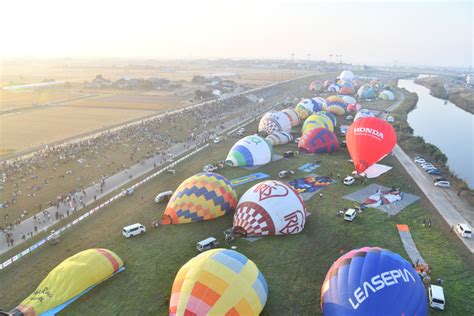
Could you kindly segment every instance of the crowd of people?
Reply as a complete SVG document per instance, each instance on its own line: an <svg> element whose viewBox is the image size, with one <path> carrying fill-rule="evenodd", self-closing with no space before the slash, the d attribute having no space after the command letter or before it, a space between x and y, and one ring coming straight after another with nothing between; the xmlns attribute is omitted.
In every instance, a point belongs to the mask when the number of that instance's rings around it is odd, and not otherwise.
<svg viewBox="0 0 474 316"><path fill-rule="evenodd" d="M84 187L100 183L109 175L126 169L151 157L159 157L161 162L166 161L169 147L180 142L187 148L195 144L204 143L215 136L217 132L225 127L226 122L235 119L242 119L261 112L263 108L255 106L255 98L268 100L286 92L282 87L273 86L253 93L253 98L238 96L224 100L206 103L201 106L188 108L168 113L114 130L108 130L90 138L54 146L48 146L25 157L3 162L0 167L0 184L1 188L0 209L5 220L0 225L0 232L8 231L27 217L41 212L44 208L54 206L58 208L60 203L72 203L80 206L82 202L76 193L83 192ZM84 168L95 168L99 169L87 177ZM69 214L56 214L61 218ZM67 194L61 193L60 191L71 191ZM49 186L55 189L44 189ZM43 214L43 221L47 215Z"/></svg>

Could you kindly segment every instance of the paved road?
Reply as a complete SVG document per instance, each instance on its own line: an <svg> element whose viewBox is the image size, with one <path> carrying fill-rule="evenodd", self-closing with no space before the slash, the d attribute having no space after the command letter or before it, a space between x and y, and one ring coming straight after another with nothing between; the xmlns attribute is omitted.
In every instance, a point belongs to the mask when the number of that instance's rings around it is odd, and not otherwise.
<svg viewBox="0 0 474 316"><path fill-rule="evenodd" d="M434 186L432 177L421 169L413 160L413 158L407 155L400 146L396 145L393 151L393 153L408 173L441 215L450 226L455 226L459 223L468 223L472 228L474 221L474 210L471 209L467 202L458 197L456 191L453 189L445 189ZM463 238L457 235L470 251L472 253L474 253L474 239L469 239ZM404 100L404 94L398 94L401 96L399 100L386 110L391 111L398 107ZM387 115L386 113L382 113L380 117L385 119Z"/></svg>

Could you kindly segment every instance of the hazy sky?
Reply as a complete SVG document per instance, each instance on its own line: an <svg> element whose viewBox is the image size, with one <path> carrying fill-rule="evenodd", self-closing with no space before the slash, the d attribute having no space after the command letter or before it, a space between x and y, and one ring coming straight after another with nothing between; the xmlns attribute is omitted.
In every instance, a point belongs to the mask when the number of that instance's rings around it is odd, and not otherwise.
<svg viewBox="0 0 474 316"><path fill-rule="evenodd" d="M473 1L456 2L450 1L421 2L401 1L360 1L356 2L340 1L325 2L315 1L287 1L197 0L189 1L171 0L167 1L67 0L10 0L2 2L0 20L1 37L0 56L9 57L135 57L158 58L238 57L251 58L288 58L295 52L295 58L306 59L329 59L329 54L342 54L344 62L375 64L392 64L397 59L399 64L453 66L470 66L473 61Z"/></svg>

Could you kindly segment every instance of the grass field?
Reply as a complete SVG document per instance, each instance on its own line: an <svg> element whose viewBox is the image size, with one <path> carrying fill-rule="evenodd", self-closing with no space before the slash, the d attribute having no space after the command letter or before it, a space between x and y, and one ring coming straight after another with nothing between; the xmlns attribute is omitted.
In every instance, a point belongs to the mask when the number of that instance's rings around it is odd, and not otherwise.
<svg viewBox="0 0 474 316"><path fill-rule="evenodd" d="M474 265L472 258L446 226L444 222L393 157L388 156L382 163L394 166L393 170L377 179L347 187L339 182L323 190L323 198L315 197L305 204L312 215L308 217L304 231L300 234L281 237L269 237L250 243L245 240L238 240L235 244L239 251L254 261L265 276L269 289L269 296L263 315L310 315L319 314L319 300L321 284L328 269L341 253L362 246L378 246L392 250L407 258L394 225L398 223L408 224L414 239L423 257L433 268L432 279L443 278L447 305L444 315L469 315L474 309L474 303L468 298L473 297ZM164 174L141 188L133 195L113 204L108 208L94 215L63 235L59 244L55 246L47 246L26 257L15 266L0 272L0 283L9 285L0 287L0 307L12 308L33 291L50 270L66 258L82 250L93 247L103 247L113 250L124 259L126 266L125 271L97 287L69 307L64 314L73 315L109 314L114 315L165 315L168 311L164 302L169 293L176 273L183 264L197 254L195 247L196 242L210 236L217 237L224 245L223 230L232 226L232 216L227 216L211 221L151 229L150 221L161 218L165 205L157 205L152 200L158 192L176 188L182 180L200 171L204 164L224 158L235 139L228 139L219 145L215 145L178 166L176 175ZM397 186L422 198L391 219L382 212L374 209L365 210L353 223L344 222L342 218L334 216L338 209L353 206L352 202L342 199L343 196L373 182L387 186ZM346 149L341 149L337 154L316 156L322 166L314 172L323 175L332 175L337 180L337 172L342 177L350 173L354 166L346 161L349 157ZM302 156L280 160L258 170L269 174L275 179L280 170L296 169L300 165L313 160L314 156ZM139 221L149 227L146 234L126 240L121 234L122 226ZM230 180L253 172L242 169L226 168L220 172ZM431 229L423 228L421 224L426 217L434 221ZM275 148L278 153L295 148L295 144ZM236 188L239 196L255 182ZM299 171L292 177L299 177L306 174ZM145 200L139 199L142 192Z"/></svg>
<svg viewBox="0 0 474 316"><path fill-rule="evenodd" d="M128 110L122 109L118 110L110 109L87 109L67 107L62 107L58 108L50 108L24 112L20 112L9 115L0 116L0 148L13 150L17 151L37 146L42 144L46 144L91 131L153 114L155 112L142 110Z"/></svg>

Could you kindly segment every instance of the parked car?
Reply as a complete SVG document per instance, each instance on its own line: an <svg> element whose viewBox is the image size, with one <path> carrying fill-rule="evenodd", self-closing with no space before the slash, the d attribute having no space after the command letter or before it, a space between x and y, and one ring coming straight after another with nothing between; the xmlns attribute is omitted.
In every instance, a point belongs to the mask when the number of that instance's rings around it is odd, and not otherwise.
<svg viewBox="0 0 474 316"><path fill-rule="evenodd" d="M214 138L213 142L216 144L221 142L222 140L222 138L221 137L218 137Z"/></svg>
<svg viewBox="0 0 474 316"><path fill-rule="evenodd" d="M346 120L352 120L353 118L353 116L351 115L347 115L346 118Z"/></svg>
<svg viewBox="0 0 474 316"><path fill-rule="evenodd" d="M206 165L203 168L203 172L213 172L217 170L218 168L217 166L210 164Z"/></svg>
<svg viewBox="0 0 474 316"><path fill-rule="evenodd" d="M415 163L422 164L420 163L424 163L426 162L424 158L422 157L417 157L414 159Z"/></svg>
<svg viewBox="0 0 474 316"><path fill-rule="evenodd" d="M435 178L434 182L443 181L448 181L446 178L442 177L438 177L436 178Z"/></svg>
<svg viewBox="0 0 474 316"><path fill-rule="evenodd" d="M348 209L344 214L344 220L352 222L356 216L357 213L356 210L351 208L352 209Z"/></svg>
<svg viewBox="0 0 474 316"><path fill-rule="evenodd" d="M132 195L134 192L135 191L131 188L126 189L122 190L122 193L126 195Z"/></svg>
<svg viewBox="0 0 474 316"><path fill-rule="evenodd" d="M462 237L467 238L471 238L472 234L472 231L471 226L470 228L468 224L460 223L456 225L456 230L458 234Z"/></svg>
<svg viewBox="0 0 474 316"><path fill-rule="evenodd" d="M436 169L430 169L426 171L428 174L433 175L440 175L442 174L440 170L435 168Z"/></svg>
<svg viewBox="0 0 474 316"><path fill-rule="evenodd" d="M450 182L448 181L438 181L434 183L435 186L445 188L449 188L450 186Z"/></svg>
<svg viewBox="0 0 474 316"><path fill-rule="evenodd" d="M279 172L279 178L284 179L284 178L288 178L290 175L294 175L294 171L293 170L289 170L289 171L284 170Z"/></svg>
<svg viewBox="0 0 474 316"><path fill-rule="evenodd" d="M430 307L436 308L439 309L444 310L445 304L444 292L442 287L440 286L434 285L430 285L428 291L429 303Z"/></svg>
<svg viewBox="0 0 474 316"><path fill-rule="evenodd" d="M236 137L237 136L241 137L244 136L244 133L239 131L237 131L236 133Z"/></svg>
<svg viewBox="0 0 474 316"><path fill-rule="evenodd" d="M127 238L138 235L142 233L146 232L146 230L145 226L139 223L138 223L123 227L122 234Z"/></svg>
<svg viewBox="0 0 474 316"><path fill-rule="evenodd" d="M283 157L285 158L289 158L294 157L295 153L292 151L286 151L285 153L284 151Z"/></svg>
<svg viewBox="0 0 474 316"><path fill-rule="evenodd" d="M427 170L431 169L435 169L437 168L433 165L423 165L421 168L426 171Z"/></svg>
<svg viewBox="0 0 474 316"><path fill-rule="evenodd" d="M210 237L208 238L203 240L197 243L196 247L199 252L203 252L211 249L216 248L219 246L219 242L214 237Z"/></svg>
<svg viewBox="0 0 474 316"><path fill-rule="evenodd" d="M386 121L392 123L394 122L394 118L391 116L387 116Z"/></svg>
<svg viewBox="0 0 474 316"><path fill-rule="evenodd" d="M297 145L299 143L300 137L299 137L295 139L294 141Z"/></svg>
<svg viewBox="0 0 474 316"><path fill-rule="evenodd" d="M247 130L246 129L242 127L238 130L238 132L243 133Z"/></svg>
<svg viewBox="0 0 474 316"><path fill-rule="evenodd" d="M353 184L355 182L355 178L351 176L348 176L343 179L343 183L344 185L348 185L348 186Z"/></svg>
<svg viewBox="0 0 474 316"><path fill-rule="evenodd" d="M159 193L155 198L155 203L159 203L168 201L169 200L173 193L173 191L169 190L171 191L167 191Z"/></svg>

